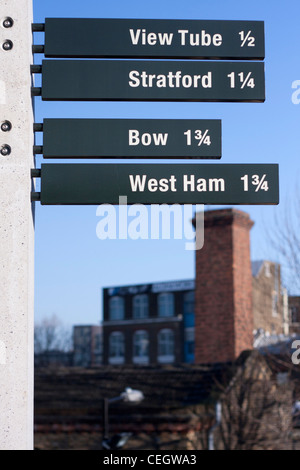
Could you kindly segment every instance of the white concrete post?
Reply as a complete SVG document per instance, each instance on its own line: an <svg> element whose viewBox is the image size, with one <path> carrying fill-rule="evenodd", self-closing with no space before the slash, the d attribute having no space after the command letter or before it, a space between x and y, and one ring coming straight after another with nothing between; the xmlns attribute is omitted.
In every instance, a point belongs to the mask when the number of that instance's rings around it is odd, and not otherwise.
<svg viewBox="0 0 300 470"><path fill-rule="evenodd" d="M34 280L33 276L34 262L34 230L32 208L30 200L31 187L30 170L34 168L33 147L33 114L31 94L31 81L30 66L32 62L32 36L31 32L32 16L32 0L2 0L0 4L0 169L0 450L33 450L33 302Z"/></svg>

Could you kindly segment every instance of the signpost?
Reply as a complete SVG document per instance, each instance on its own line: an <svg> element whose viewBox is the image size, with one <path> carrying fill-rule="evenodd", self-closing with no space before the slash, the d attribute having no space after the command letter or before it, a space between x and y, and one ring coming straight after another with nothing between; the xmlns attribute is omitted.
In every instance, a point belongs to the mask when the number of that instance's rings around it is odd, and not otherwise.
<svg viewBox="0 0 300 470"><path fill-rule="evenodd" d="M34 230L32 201L40 200L41 204L120 204L120 197L126 197L127 204L278 204L278 166L259 164L218 165L192 164L42 164L41 170L34 170L33 148L39 153L34 145L32 100L29 92L32 82L29 71L32 60L32 0L11 0L0 6L1 42L0 102L3 120L0 127L1 147L1 162L0 183L3 189L0 204L1 225L0 267L2 281L0 291L0 394L1 412L0 447L4 450L33 449L33 278ZM45 46L34 46L33 52L44 52L46 58L64 58L72 60L43 60L42 65L42 89L32 88L32 95L41 94L43 101L112 101L263 102L265 98L264 63L265 51L263 22L246 21L82 19L58 19L47 19L45 25L38 25L38 31L45 29ZM221 158L221 122L217 120L107 120L55 120L44 121L44 141L41 153L47 158ZM33 177L41 176L41 193L36 193L29 177L31 169ZM99 58L104 60L73 60ZM161 59L157 60L135 60L131 59ZM210 59L205 61L187 59Z"/></svg>
<svg viewBox="0 0 300 470"><path fill-rule="evenodd" d="M264 59L265 54L264 35L264 23L259 21L186 20L132 19L45 18L45 57L58 58L66 57L75 58L171 58L194 59L249 59L259 60Z"/></svg>
<svg viewBox="0 0 300 470"><path fill-rule="evenodd" d="M45 119L43 123L43 146L35 152L42 153L45 158L151 158L221 158L221 120L173 119Z"/></svg>
<svg viewBox="0 0 300 470"><path fill-rule="evenodd" d="M34 206L29 202L33 184L30 178L30 170L34 168L33 145L34 141L33 128L34 118L32 100L30 95L31 79L29 69L32 62L32 0L12 0L0 3L0 55L1 59L0 80L0 108L1 112L0 139L0 186L1 190L0 207L0 300L0 450L33 450L33 410L34 354L33 334L34 330Z"/></svg>
<svg viewBox="0 0 300 470"><path fill-rule="evenodd" d="M264 23L259 21L156 20L120 19L75 19L47 18L45 22L45 42L44 53L46 58L67 58L72 60L43 60L42 65L42 88L33 90L35 95L40 94L43 101L156 101L215 102L265 102L264 62L258 62L265 58ZM147 204L173 203L186 204L278 204L278 165L245 165L145 164L58 164L46 165L41 166L41 193L33 193L33 199L45 204L119 204L119 196L126 196L128 204L142 203ZM141 158L221 158L221 120L143 119L45 119L43 126L43 146L35 148L35 153L42 153L45 158L107 158L130 159ZM99 58L104 60L73 60ZM161 59L159 60L131 60L136 59ZM210 59L204 61L186 59Z"/></svg>
<svg viewBox="0 0 300 470"><path fill-rule="evenodd" d="M42 205L79 205L120 204L120 196L126 196L128 204L226 204L278 204L279 200L278 181L278 165L273 164L127 164L41 164L41 187L40 200Z"/></svg>
<svg viewBox="0 0 300 470"><path fill-rule="evenodd" d="M71 101L192 101L264 102L265 98L264 64L260 62L229 62L197 61L163 61L121 60L44 60L42 64L42 100Z"/></svg>

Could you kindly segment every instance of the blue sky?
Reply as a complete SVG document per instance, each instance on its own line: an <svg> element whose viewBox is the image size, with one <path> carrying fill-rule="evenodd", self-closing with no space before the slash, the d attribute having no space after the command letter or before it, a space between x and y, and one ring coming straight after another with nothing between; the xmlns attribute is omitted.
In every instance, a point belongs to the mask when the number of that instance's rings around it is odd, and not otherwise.
<svg viewBox="0 0 300 470"><path fill-rule="evenodd" d="M266 103L132 103L120 102L76 103L72 102L64 103L42 102L40 98L35 99L36 114L35 121L40 123L45 118L55 117L100 118L155 118L222 119L222 163L279 163L280 187L280 206L238 206L248 212L255 223L251 233L251 259L277 259L266 238L266 227L276 230L274 215L282 215L286 207L294 201L300 169L300 105L292 104L292 83L300 78L300 61L299 56L300 30L299 26L300 0L272 1L252 0L248 3L237 0L212 0L203 2L198 0L154 0L147 2L132 0L111 0L107 2L99 0L34 0L34 21L41 24L46 17L70 17L192 19L261 20L265 22L266 57L265 61L266 83ZM96 228L100 218L96 216L97 206L42 206L36 203L35 277L35 311L36 321L54 314L66 325L79 324L99 324L102 312L102 288L108 286L193 278L195 253L184 249L186 240L99 240L96 235ZM35 33L35 43L41 43L44 35ZM42 157L37 155L37 168L42 161ZM36 56L35 63L40 63L42 57Z"/></svg>

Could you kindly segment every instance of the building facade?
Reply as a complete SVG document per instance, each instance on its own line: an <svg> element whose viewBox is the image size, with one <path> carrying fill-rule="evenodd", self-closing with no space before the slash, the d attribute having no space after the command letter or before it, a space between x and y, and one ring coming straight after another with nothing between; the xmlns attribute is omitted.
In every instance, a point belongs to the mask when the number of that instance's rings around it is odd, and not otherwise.
<svg viewBox="0 0 300 470"><path fill-rule="evenodd" d="M289 335L289 329L288 297L286 289L282 285L280 264L265 260L263 261L256 261L252 263L253 295L253 303L254 331L255 335L263 334L268 336Z"/></svg>
<svg viewBox="0 0 300 470"><path fill-rule="evenodd" d="M193 362L194 358L194 290L195 284L193 280L179 281L107 288L103 290L103 356L104 364L120 365L125 364L168 364L184 362Z"/></svg>
<svg viewBox="0 0 300 470"><path fill-rule="evenodd" d="M250 230L253 224L248 214L242 211L233 209L223 209L225 210L205 211L204 216L204 247L196 252L195 319L195 336L196 340L195 353L195 362L199 364L210 363L220 363L235 360L243 350L252 349L253 343L252 280L250 254Z"/></svg>
<svg viewBox="0 0 300 470"><path fill-rule="evenodd" d="M94 325L76 325L73 329L73 365L80 367L93 367L101 365L103 361L102 354L102 327Z"/></svg>
<svg viewBox="0 0 300 470"><path fill-rule="evenodd" d="M298 296L289 296L288 300L289 314L289 323L290 333L292 334L299 335L300 333L300 297Z"/></svg>
<svg viewBox="0 0 300 470"><path fill-rule="evenodd" d="M251 263L250 256L250 230L253 224L247 213L233 209L204 212L205 236L204 247L196 252L196 279L139 285L111 287L103 290L103 358L104 364L120 365L125 364L159 364L192 363L202 364L223 362L235 360L242 351L261 345L261 339L271 336L288 335L289 331L288 306L287 294L281 283L280 265L269 261L255 261Z"/></svg>

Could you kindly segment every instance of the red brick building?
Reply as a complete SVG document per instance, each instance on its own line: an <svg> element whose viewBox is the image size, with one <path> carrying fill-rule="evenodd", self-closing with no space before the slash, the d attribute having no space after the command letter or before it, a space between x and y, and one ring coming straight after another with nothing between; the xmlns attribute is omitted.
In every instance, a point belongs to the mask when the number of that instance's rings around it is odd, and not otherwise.
<svg viewBox="0 0 300 470"><path fill-rule="evenodd" d="M166 364L192 362L195 354L189 355L189 349L194 349L194 300L195 280L183 280L140 285L122 286L103 289L103 359L104 364L118 365L129 364L145 365L150 364Z"/></svg>
<svg viewBox="0 0 300 470"><path fill-rule="evenodd" d="M290 332L295 334L298 335L300 334L300 297L298 296L289 296L288 302L289 304L289 316L290 328Z"/></svg>
<svg viewBox="0 0 300 470"><path fill-rule="evenodd" d="M204 247L196 252L195 319L195 363L210 363L225 362L235 360L243 350L252 349L253 345L252 277L250 257L250 241L249 232L253 224L248 214L238 210L228 209L229 210L209 211L205 213L204 224L205 235L204 242Z"/></svg>
<svg viewBox="0 0 300 470"><path fill-rule="evenodd" d="M205 211L204 218L205 235L203 248L195 252L196 279L192 280L174 281L144 285L120 286L103 289L103 354L104 364L118 365L125 364L197 363L202 364L225 362L235 360L243 350L252 349L255 341L259 347L271 335L276 342L277 335L288 335L288 314L287 295L281 284L280 265L269 261L250 262L250 232L253 222L247 213L234 209Z"/></svg>
<svg viewBox="0 0 300 470"><path fill-rule="evenodd" d="M114 288L104 296L105 314L103 327L104 341L104 358L110 364L95 368L73 368L58 370L36 370L35 425L35 442L38 449L99 449L104 431L103 398L118 396L128 386L143 391L146 400L133 407L112 406L110 413L111 433L131 432L132 436L126 445L126 449L186 450L211 448L211 441L215 449L272 449L283 450L292 448L293 431L292 422L293 385L289 378L290 363L253 349L254 329L260 327L268 331L272 321L278 321L279 332L285 318L279 308L285 304L272 293L281 294L280 278L272 262L267 270L256 264L254 278L250 258L250 230L253 224L247 213L232 209L205 212L205 237L203 250L196 251L196 280L184 282L174 290L172 283L158 286L126 286L122 301L121 288ZM160 331L173 331L173 342L182 346L184 339L183 298L195 292L194 320L195 364L182 364L182 350L170 349L170 336L165 336L159 349L158 342ZM268 287L268 303L260 293L253 294L256 285ZM148 333L152 346L142 334L135 344L135 332ZM162 362L157 364L157 353L166 353ZM116 341L117 333L123 333L124 342ZM254 309L260 305L259 316ZM218 420L218 408L221 415Z"/></svg>

